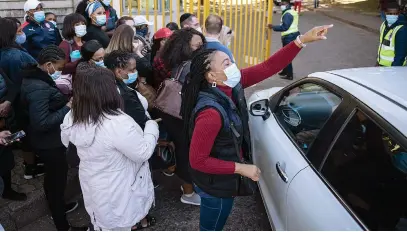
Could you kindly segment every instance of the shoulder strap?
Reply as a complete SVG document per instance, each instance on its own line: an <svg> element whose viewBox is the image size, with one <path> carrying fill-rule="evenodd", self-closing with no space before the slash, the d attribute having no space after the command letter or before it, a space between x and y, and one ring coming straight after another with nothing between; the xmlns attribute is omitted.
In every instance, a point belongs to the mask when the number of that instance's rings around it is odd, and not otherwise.
<svg viewBox="0 0 407 232"><path fill-rule="evenodd" d="M191 62L192 61L186 61L184 62L177 68L174 76L171 77L175 79L174 80L180 81L184 81L185 80L180 80L180 79L182 76L182 74L185 68L188 67L188 72L189 74L189 69ZM185 74L184 78L186 76Z"/></svg>

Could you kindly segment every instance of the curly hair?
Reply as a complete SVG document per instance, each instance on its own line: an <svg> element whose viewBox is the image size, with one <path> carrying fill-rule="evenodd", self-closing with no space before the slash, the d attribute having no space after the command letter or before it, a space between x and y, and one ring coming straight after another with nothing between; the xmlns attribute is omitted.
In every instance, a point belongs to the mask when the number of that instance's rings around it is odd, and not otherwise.
<svg viewBox="0 0 407 232"><path fill-rule="evenodd" d="M132 59L136 60L136 56L134 53L130 53L125 51L119 50L115 50L110 53L106 54L104 58L104 63L106 67L112 71L113 71L118 68L122 69L126 68L129 64L129 61Z"/></svg>
<svg viewBox="0 0 407 232"><path fill-rule="evenodd" d="M186 28L184 29L178 30L173 33L166 42L164 46L160 55L164 62L166 69L171 70L176 67L177 67L185 61L192 59L194 52L190 44L193 36L196 35L200 36L203 42L203 48L206 43L205 37L201 33L196 30L192 28Z"/></svg>

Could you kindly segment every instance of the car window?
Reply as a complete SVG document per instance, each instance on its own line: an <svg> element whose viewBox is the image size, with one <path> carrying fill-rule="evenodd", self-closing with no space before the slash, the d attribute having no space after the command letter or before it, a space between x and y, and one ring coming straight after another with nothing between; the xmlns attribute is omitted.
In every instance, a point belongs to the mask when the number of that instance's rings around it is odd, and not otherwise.
<svg viewBox="0 0 407 232"><path fill-rule="evenodd" d="M407 230L407 225L407 154L406 149L399 144L394 138L381 128L361 111L357 111L352 117L338 138L326 159L321 171L323 176L357 216L370 230Z"/></svg>
<svg viewBox="0 0 407 232"><path fill-rule="evenodd" d="M289 90L285 93L275 112L277 119L292 138L305 153L307 152L318 134L320 130L341 102L342 101L340 97L322 87L313 83L306 83Z"/></svg>

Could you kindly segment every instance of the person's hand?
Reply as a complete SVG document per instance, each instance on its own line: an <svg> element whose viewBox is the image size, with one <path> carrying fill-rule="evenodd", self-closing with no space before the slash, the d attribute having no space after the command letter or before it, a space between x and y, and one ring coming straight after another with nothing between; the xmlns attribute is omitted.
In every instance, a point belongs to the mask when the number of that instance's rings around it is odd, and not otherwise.
<svg viewBox="0 0 407 232"><path fill-rule="evenodd" d="M253 165L243 164L239 163L235 163L235 173L236 173L249 178L253 180L254 181L259 181L260 174L261 172L259 168L257 166Z"/></svg>
<svg viewBox="0 0 407 232"><path fill-rule="evenodd" d="M3 117L7 117L10 111L11 107L11 102L7 101L6 101L0 104L0 116Z"/></svg>
<svg viewBox="0 0 407 232"><path fill-rule="evenodd" d="M272 24L268 24L267 28L268 26L268 29L273 29L273 25Z"/></svg>
<svg viewBox="0 0 407 232"><path fill-rule="evenodd" d="M106 26L102 26L101 29L102 31L106 31L107 29L107 27Z"/></svg>
<svg viewBox="0 0 407 232"><path fill-rule="evenodd" d="M133 42L133 49L134 53L138 55L139 57L143 57L142 53L140 52L142 51L144 47L142 42L137 40L138 41Z"/></svg>
<svg viewBox="0 0 407 232"><path fill-rule="evenodd" d="M325 40L327 39L326 34L327 36L328 29L333 27L333 24L329 25L327 25L315 27L304 34L305 35L300 36L300 41L305 44L321 40Z"/></svg>
<svg viewBox="0 0 407 232"><path fill-rule="evenodd" d="M0 134L0 145L8 145L7 141L4 139L12 134L11 133L10 131L1 131Z"/></svg>
<svg viewBox="0 0 407 232"><path fill-rule="evenodd" d="M66 105L67 106L70 108L72 108L72 102L73 98L71 97L69 101Z"/></svg>

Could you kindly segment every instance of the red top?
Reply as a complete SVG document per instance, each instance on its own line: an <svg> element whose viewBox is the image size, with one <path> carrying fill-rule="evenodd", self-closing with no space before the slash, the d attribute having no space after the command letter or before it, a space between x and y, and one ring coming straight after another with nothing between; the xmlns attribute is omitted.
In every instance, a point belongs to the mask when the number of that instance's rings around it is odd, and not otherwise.
<svg viewBox="0 0 407 232"><path fill-rule="evenodd" d="M215 140L221 128L222 124L221 116L213 107L200 112L197 116L195 122L195 126L191 140L189 156L191 167L202 172L212 174L233 174L235 170L235 162L231 161L226 161L211 157L210 154ZM241 70L241 83L243 88L247 88L272 76L285 67L297 56L301 49L293 42L281 49L264 62ZM232 88L221 86L217 87L230 97L232 94Z"/></svg>
<svg viewBox="0 0 407 232"><path fill-rule="evenodd" d="M153 71L153 86L157 91L160 86L162 82L166 79L171 77L171 71L167 70L162 59L159 55L156 55L153 60L153 65L152 63Z"/></svg>
<svg viewBox="0 0 407 232"><path fill-rule="evenodd" d="M65 59L67 62L65 65L65 66L62 73L65 74L69 74L74 75L76 71L76 67L79 61L80 60L74 61L76 62L71 62L70 56L70 52L72 51L79 50L79 51L81 50L81 46L79 46L75 43L73 43L72 45L68 43L68 42L64 40L60 43L59 47L64 51L65 55ZM72 47L72 48L69 47L73 46Z"/></svg>

